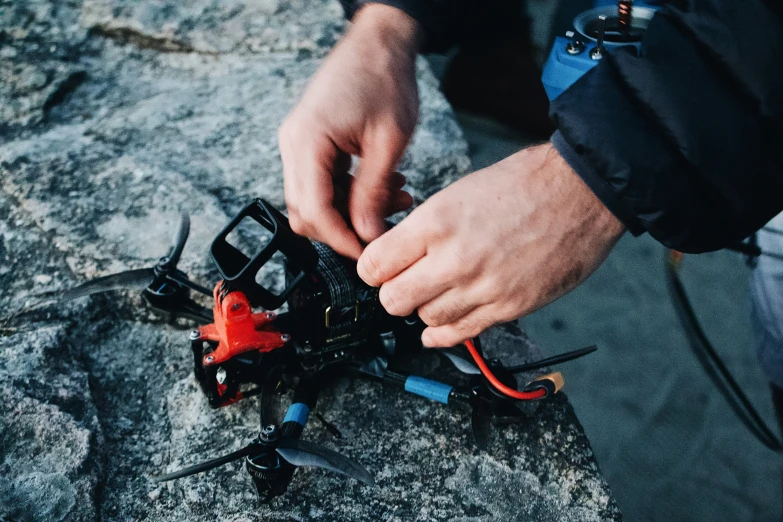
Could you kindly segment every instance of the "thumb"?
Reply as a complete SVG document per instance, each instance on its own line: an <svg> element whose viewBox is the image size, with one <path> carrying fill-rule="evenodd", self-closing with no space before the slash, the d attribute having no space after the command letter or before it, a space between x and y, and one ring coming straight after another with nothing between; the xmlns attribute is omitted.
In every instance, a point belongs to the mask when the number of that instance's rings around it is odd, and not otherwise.
<svg viewBox="0 0 783 522"><path fill-rule="evenodd" d="M394 170L401 154L396 154L376 149L364 155L358 167L351 189L349 197L349 213L352 225L356 233L363 242L369 243L382 235L387 229L385 221L391 206L396 204L397 196L401 189L400 177L404 185L404 177Z"/></svg>

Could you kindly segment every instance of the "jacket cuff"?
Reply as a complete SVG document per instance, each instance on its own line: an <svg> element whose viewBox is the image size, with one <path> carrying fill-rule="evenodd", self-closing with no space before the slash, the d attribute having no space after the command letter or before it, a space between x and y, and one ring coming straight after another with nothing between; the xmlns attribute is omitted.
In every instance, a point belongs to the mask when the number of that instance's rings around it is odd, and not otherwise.
<svg viewBox="0 0 783 522"><path fill-rule="evenodd" d="M420 53L439 52L443 50L443 45L438 42L444 41L443 26L436 9L431 0L358 0L355 5L355 9L350 12L346 8L346 13L349 19L363 6L374 3L385 5L396 8L407 14L419 23L423 30L423 40Z"/></svg>
<svg viewBox="0 0 783 522"><path fill-rule="evenodd" d="M627 208L623 202L611 189L608 184L584 158L566 140L560 131L556 130L551 137L550 141L554 147L597 197L628 230L635 236L639 236L646 231L639 221Z"/></svg>

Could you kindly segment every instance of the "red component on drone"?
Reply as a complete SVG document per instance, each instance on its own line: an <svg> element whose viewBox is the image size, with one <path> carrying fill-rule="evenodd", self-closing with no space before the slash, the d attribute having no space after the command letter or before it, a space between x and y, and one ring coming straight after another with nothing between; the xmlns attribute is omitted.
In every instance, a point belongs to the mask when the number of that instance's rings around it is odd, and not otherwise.
<svg viewBox="0 0 783 522"><path fill-rule="evenodd" d="M213 309L214 323L199 328L200 339L219 343L214 351L204 356L203 361L204 366L213 366L224 362L240 354L255 350L264 353L283 347L290 340L290 336L279 332L271 322L277 317L274 312L253 313L248 298L241 291L231 291L224 294L220 291L224 282L220 281L215 287L213 293L215 304Z"/></svg>
<svg viewBox="0 0 783 522"><path fill-rule="evenodd" d="M219 407L224 407L235 403L239 401L244 398L244 397L241 391L237 390L232 397L224 397L228 388L228 385L218 383L216 388L219 396L221 397L222 401L219 405Z"/></svg>

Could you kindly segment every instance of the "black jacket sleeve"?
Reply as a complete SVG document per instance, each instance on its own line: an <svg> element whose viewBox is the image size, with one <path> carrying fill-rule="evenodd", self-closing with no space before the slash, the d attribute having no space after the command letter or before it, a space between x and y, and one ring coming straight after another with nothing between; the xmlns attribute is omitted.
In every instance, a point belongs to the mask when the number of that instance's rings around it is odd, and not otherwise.
<svg viewBox="0 0 783 522"><path fill-rule="evenodd" d="M347 18L351 19L359 8L369 3L380 3L398 8L418 21L422 26L425 37L422 53L442 53L455 45L469 43L480 44L487 40L497 39L500 35L519 34L527 29L527 19L523 16L520 0L492 0L490 5L481 5L478 0L340 0Z"/></svg>
<svg viewBox="0 0 783 522"><path fill-rule="evenodd" d="M398 8L419 22L425 33L424 51L429 52L442 52L453 42L445 18L444 9L434 0L340 0L347 19L352 19L357 10L368 3L378 3Z"/></svg>
<svg viewBox="0 0 783 522"><path fill-rule="evenodd" d="M647 232L667 246L689 253L716 250L745 238L783 209L783 0L677 0L678 8L666 6L652 19L639 55L629 49L615 50L552 103L550 114L558 130L552 138L553 144L599 198L635 235ZM386 3L409 13L421 23L427 36L427 51L438 51L466 39L479 39L516 17L514 2L507 0L478 5L476 0L341 0L349 17L361 5L372 2Z"/></svg>
<svg viewBox="0 0 783 522"><path fill-rule="evenodd" d="M681 9L666 7L652 19L639 56L626 50L614 51L551 104L551 115L558 130L551 141L608 208L636 234L646 231L665 245L688 253L716 250L747 237L783 209L783 24L779 2L758 0L692 0Z"/></svg>

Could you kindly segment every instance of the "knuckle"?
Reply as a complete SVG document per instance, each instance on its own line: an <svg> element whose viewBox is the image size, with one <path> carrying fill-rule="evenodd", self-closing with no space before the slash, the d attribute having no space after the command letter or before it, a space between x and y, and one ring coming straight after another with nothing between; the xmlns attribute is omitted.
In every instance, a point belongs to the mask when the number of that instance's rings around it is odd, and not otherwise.
<svg viewBox="0 0 783 522"><path fill-rule="evenodd" d="M359 268L364 276L363 279L372 286L378 286L382 281L384 275L377 258L373 251L368 247L359 260ZM389 289L385 292L381 294L389 294Z"/></svg>
<svg viewBox="0 0 783 522"><path fill-rule="evenodd" d="M475 289L476 295L480 296L480 300L485 304L496 303L504 299L504 288L503 284L492 277L477 277L475 284Z"/></svg>
<svg viewBox="0 0 783 522"><path fill-rule="evenodd" d="M448 331L441 334L437 340L439 346L454 346L458 345L462 341L463 341L468 337L464 337L458 329L449 329Z"/></svg>
<svg viewBox="0 0 783 522"><path fill-rule="evenodd" d="M278 129L278 142L282 145L289 143L293 140L294 129L294 125L289 115L283 122Z"/></svg>
<svg viewBox="0 0 783 522"><path fill-rule="evenodd" d="M399 296L393 287L390 288L389 285L383 285L379 294L379 299L383 307L390 315L397 316L407 315L399 304Z"/></svg>
<svg viewBox="0 0 783 522"><path fill-rule="evenodd" d="M457 343L476 336L486 328L485 321L481 318L474 317L464 319L458 322L456 331L461 338L456 340Z"/></svg>
<svg viewBox="0 0 783 522"><path fill-rule="evenodd" d="M450 279L461 280L466 284L468 283L466 277L471 275L464 262L463 264L457 255L449 255L440 265L440 273L444 277L449 277Z"/></svg>
<svg viewBox="0 0 783 522"><path fill-rule="evenodd" d="M497 292L488 309L489 317L486 319L493 324L510 321L517 319L522 315L526 306L527 296L515 296L502 292Z"/></svg>
<svg viewBox="0 0 783 522"><path fill-rule="evenodd" d="M438 313L434 309L434 307L430 305L431 306L423 306L418 309L418 315L421 320L427 325L432 327L441 326L441 325L438 319Z"/></svg>
<svg viewBox="0 0 783 522"><path fill-rule="evenodd" d="M442 239L447 238L453 235L453 233L450 219L445 219L445 215L439 213L437 210L441 210L439 206L433 210L432 206L428 206L425 212L422 212L419 220L427 234L429 236L435 239ZM424 209L424 207L419 207L419 209Z"/></svg>
<svg viewBox="0 0 783 522"><path fill-rule="evenodd" d="M522 302L506 301L501 307L498 314L497 322L506 322L518 319L529 313L534 308L530 305Z"/></svg>
<svg viewBox="0 0 783 522"><path fill-rule="evenodd" d="M414 128L419 116L419 110L417 102L404 104L396 105L392 111L386 116L385 125L385 130L393 136L398 139L407 141Z"/></svg>
<svg viewBox="0 0 783 522"><path fill-rule="evenodd" d="M305 226L312 228L318 223L319 219L319 210L316 205L310 204L299 207L299 217L302 221Z"/></svg>
<svg viewBox="0 0 783 522"><path fill-rule="evenodd" d="M299 201L298 195L294 181L294 180L284 174L284 197L286 208L290 214L294 214L298 213Z"/></svg>
<svg viewBox="0 0 783 522"><path fill-rule="evenodd" d="M289 224L294 233L301 235L306 235L307 230L305 224L300 218L298 213L294 213L289 211Z"/></svg>

